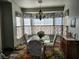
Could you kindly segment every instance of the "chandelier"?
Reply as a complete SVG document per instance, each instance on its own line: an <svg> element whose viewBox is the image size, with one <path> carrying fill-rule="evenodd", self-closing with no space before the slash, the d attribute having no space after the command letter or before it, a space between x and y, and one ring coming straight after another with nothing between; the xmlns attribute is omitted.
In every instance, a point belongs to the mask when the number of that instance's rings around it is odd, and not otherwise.
<svg viewBox="0 0 79 59"><path fill-rule="evenodd" d="M40 6L37 16L36 14L36 18L39 18L41 20L43 20L41 19L45 17L45 15L43 13L41 6L42 0L38 0L38 2L40 5Z"/></svg>

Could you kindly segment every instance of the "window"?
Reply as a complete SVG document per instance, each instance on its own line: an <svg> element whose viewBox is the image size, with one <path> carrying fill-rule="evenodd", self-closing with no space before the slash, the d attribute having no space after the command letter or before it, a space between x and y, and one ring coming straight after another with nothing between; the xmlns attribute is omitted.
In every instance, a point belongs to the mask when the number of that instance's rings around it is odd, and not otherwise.
<svg viewBox="0 0 79 59"><path fill-rule="evenodd" d="M17 15L16 20L16 25L17 35L17 39L20 39L23 35L23 30L22 21L21 17L18 17Z"/></svg>
<svg viewBox="0 0 79 59"><path fill-rule="evenodd" d="M24 18L24 33L30 35L31 33L31 19L29 18Z"/></svg>
<svg viewBox="0 0 79 59"><path fill-rule="evenodd" d="M56 17L55 20L55 25L63 25L62 18L63 17Z"/></svg>
<svg viewBox="0 0 79 59"><path fill-rule="evenodd" d="M32 19L32 26L33 24L32 28L33 34L35 34L39 31L44 31L46 35L47 34L52 34L53 32L53 25L52 27L53 23L53 18L45 18L41 20L39 19Z"/></svg>
<svg viewBox="0 0 79 59"><path fill-rule="evenodd" d="M53 18L47 18L43 19L44 21L44 25L53 25Z"/></svg>
<svg viewBox="0 0 79 59"><path fill-rule="evenodd" d="M36 34L37 34L38 31L44 31L45 33L46 34L50 34L48 35L53 34L54 34L56 30L57 32L57 34L61 34L62 32L62 27L63 23L61 22L63 22L62 17L57 17L55 18L45 18L41 20L40 19L36 19L24 18L24 33L29 35Z"/></svg>
<svg viewBox="0 0 79 59"><path fill-rule="evenodd" d="M53 18L45 18L41 20L39 19L32 19L32 25L53 25Z"/></svg>
<svg viewBox="0 0 79 59"><path fill-rule="evenodd" d="M20 39L23 35L23 27L17 27L17 39Z"/></svg>
<svg viewBox="0 0 79 59"><path fill-rule="evenodd" d="M55 27L55 32L59 35L63 34L62 33L62 30L63 26L62 28L63 22L63 18L61 17L56 17L55 20L55 25L54 29Z"/></svg>
<svg viewBox="0 0 79 59"><path fill-rule="evenodd" d="M31 21L30 18L24 18L24 26L31 25Z"/></svg>
<svg viewBox="0 0 79 59"><path fill-rule="evenodd" d="M16 17L16 26L21 26L21 22L20 17Z"/></svg>
<svg viewBox="0 0 79 59"><path fill-rule="evenodd" d="M63 34L62 33L62 28L64 28L60 25L57 25L53 28L55 28L55 33L59 35Z"/></svg>
<svg viewBox="0 0 79 59"><path fill-rule="evenodd" d="M32 19L32 25L43 25L44 24L44 20L34 19Z"/></svg>

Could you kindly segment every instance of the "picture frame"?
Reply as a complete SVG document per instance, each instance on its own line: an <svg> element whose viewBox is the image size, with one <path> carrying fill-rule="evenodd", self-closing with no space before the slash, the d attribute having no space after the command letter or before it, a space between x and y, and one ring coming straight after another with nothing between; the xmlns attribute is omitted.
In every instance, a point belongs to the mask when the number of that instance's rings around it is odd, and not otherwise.
<svg viewBox="0 0 79 59"><path fill-rule="evenodd" d="M70 26L75 28L76 26L76 18L72 18L71 21L71 25Z"/></svg>
<svg viewBox="0 0 79 59"><path fill-rule="evenodd" d="M77 40L78 40L78 34L76 32L74 35L74 39Z"/></svg>

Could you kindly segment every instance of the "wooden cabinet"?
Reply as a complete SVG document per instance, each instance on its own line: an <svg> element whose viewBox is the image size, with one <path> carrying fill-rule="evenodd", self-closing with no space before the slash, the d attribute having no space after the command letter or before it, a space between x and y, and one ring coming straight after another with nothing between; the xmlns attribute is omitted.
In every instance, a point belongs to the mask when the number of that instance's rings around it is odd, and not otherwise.
<svg viewBox="0 0 79 59"><path fill-rule="evenodd" d="M79 41L71 40L67 40L64 38L62 38L61 41L61 51L63 52L65 59L79 59Z"/></svg>

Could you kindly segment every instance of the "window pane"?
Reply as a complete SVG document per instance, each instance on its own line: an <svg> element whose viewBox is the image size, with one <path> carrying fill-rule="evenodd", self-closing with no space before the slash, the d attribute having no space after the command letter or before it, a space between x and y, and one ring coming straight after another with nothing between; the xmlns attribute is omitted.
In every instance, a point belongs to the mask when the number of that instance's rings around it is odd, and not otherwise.
<svg viewBox="0 0 79 59"><path fill-rule="evenodd" d="M53 18L45 18L41 20L39 19L33 19L32 22L33 25L53 25Z"/></svg>
<svg viewBox="0 0 79 59"><path fill-rule="evenodd" d="M49 25L44 26L46 25L42 26L41 25L41 30L45 32L45 34L53 34L53 26Z"/></svg>
<svg viewBox="0 0 79 59"><path fill-rule="evenodd" d="M53 23L53 18L45 18L41 20L39 19L33 19L32 22L33 26L32 27L33 34L35 34L39 31L44 31L46 35L47 34L52 34L53 32L53 25L52 27Z"/></svg>
<svg viewBox="0 0 79 59"><path fill-rule="evenodd" d="M44 25L53 25L53 18L47 18L43 19L44 21Z"/></svg>
<svg viewBox="0 0 79 59"><path fill-rule="evenodd" d="M60 25L56 26L55 27L55 33L57 33L59 35L63 34L62 33L62 26L58 26Z"/></svg>
<svg viewBox="0 0 79 59"><path fill-rule="evenodd" d="M31 26L24 26L24 33L30 35L31 33Z"/></svg>
<svg viewBox="0 0 79 59"><path fill-rule="evenodd" d="M23 36L23 32L22 31L23 27L17 27L17 39L19 39Z"/></svg>
<svg viewBox="0 0 79 59"><path fill-rule="evenodd" d="M32 28L33 34L37 34L37 32L42 31L44 31L46 35L47 34L53 34L53 26L51 25L46 26L48 25L41 25L43 26L38 25L34 25Z"/></svg>
<svg viewBox="0 0 79 59"><path fill-rule="evenodd" d="M16 17L16 26L21 26L21 17Z"/></svg>
<svg viewBox="0 0 79 59"><path fill-rule="evenodd" d="M43 25L44 24L44 20L36 19L32 19L32 24L35 25Z"/></svg>
<svg viewBox="0 0 79 59"><path fill-rule="evenodd" d="M31 21L30 18L24 18L24 25L31 25Z"/></svg>
<svg viewBox="0 0 79 59"><path fill-rule="evenodd" d="M55 18L55 25L63 25L62 22L62 20L63 22L62 17L59 17Z"/></svg>

